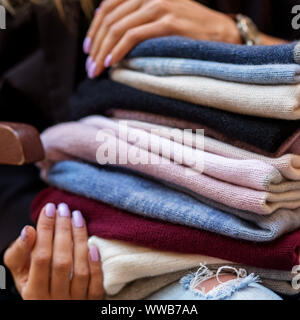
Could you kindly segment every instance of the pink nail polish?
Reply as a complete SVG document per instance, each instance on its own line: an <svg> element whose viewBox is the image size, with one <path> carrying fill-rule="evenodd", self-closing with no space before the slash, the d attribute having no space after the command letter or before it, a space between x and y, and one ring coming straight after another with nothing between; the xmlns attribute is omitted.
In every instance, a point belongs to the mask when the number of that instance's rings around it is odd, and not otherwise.
<svg viewBox="0 0 300 320"><path fill-rule="evenodd" d="M86 71L88 72L89 69L92 63L93 62L91 57L89 55L86 61Z"/></svg>
<svg viewBox="0 0 300 320"><path fill-rule="evenodd" d="M56 206L52 203L48 203L45 207L45 212L46 216L50 218L54 218L56 211Z"/></svg>
<svg viewBox="0 0 300 320"><path fill-rule="evenodd" d="M26 233L26 225L22 230L20 236L23 242L24 241L25 241L27 236Z"/></svg>
<svg viewBox="0 0 300 320"><path fill-rule="evenodd" d="M88 71L88 77L92 79L95 77L95 73L96 69L97 66L95 62L92 62L92 63L89 68Z"/></svg>
<svg viewBox="0 0 300 320"><path fill-rule="evenodd" d="M58 212L60 217L69 217L70 215L70 211L68 205L64 203L62 203L58 205Z"/></svg>
<svg viewBox="0 0 300 320"><path fill-rule="evenodd" d="M99 252L96 246L91 246L89 250L91 259L93 262L97 262L100 261L100 257Z"/></svg>
<svg viewBox="0 0 300 320"><path fill-rule="evenodd" d="M77 210L72 213L72 214L74 226L77 228L82 228L84 225L84 220L81 212Z"/></svg>
<svg viewBox="0 0 300 320"><path fill-rule="evenodd" d="M91 47L91 39L90 37L86 37L84 40L83 45L83 50L87 55L90 51Z"/></svg>
<svg viewBox="0 0 300 320"><path fill-rule="evenodd" d="M112 59L112 55L111 54L107 55L107 56L104 61L104 67L107 68L111 66Z"/></svg>

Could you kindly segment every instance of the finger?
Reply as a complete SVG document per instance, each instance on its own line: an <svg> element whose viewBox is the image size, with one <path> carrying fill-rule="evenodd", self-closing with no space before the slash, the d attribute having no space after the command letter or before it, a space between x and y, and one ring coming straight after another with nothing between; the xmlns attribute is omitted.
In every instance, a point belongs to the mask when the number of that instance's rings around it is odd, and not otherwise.
<svg viewBox="0 0 300 320"><path fill-rule="evenodd" d="M104 38L107 37L107 34L111 26L115 23L136 10L140 7L141 3L141 0L131 0L120 4L113 11L108 14L106 14L98 28L94 40L93 38L90 54L92 61L95 61L97 55L101 48Z"/></svg>
<svg viewBox="0 0 300 320"><path fill-rule="evenodd" d="M117 44L127 31L139 26L144 25L155 20L160 16L160 12L155 10L156 9L150 10L148 6L146 6L130 14L115 24L110 28L108 32L105 32L105 37L103 41L99 46L98 51L96 58L93 58L96 64L96 69L93 76L98 76L103 70L111 65L112 61L112 55L110 54L112 50Z"/></svg>
<svg viewBox="0 0 300 320"><path fill-rule="evenodd" d="M92 46L92 42L96 33L98 26L99 26L102 19L101 18L101 11L99 6L95 11L95 13L91 24L88 32L83 42L83 51L85 54L89 54Z"/></svg>
<svg viewBox="0 0 300 320"><path fill-rule="evenodd" d="M102 299L104 294L103 281L103 277L101 261L100 255L97 247L93 245L94 246L90 246L89 251L89 258L90 278L88 294L88 299L91 300L100 300Z"/></svg>
<svg viewBox="0 0 300 320"><path fill-rule="evenodd" d="M119 62L139 43L146 40L151 38L172 35L174 30L173 26L173 22L167 17L154 22L150 23L128 30L121 39L118 43L113 49L111 53L111 66Z"/></svg>
<svg viewBox="0 0 300 320"><path fill-rule="evenodd" d="M71 276L73 260L73 248L72 231L69 207L64 203L58 204L58 207L55 228L53 251L52 271L51 276L51 296L57 300L64 300L70 298L70 288Z"/></svg>
<svg viewBox="0 0 300 320"><path fill-rule="evenodd" d="M74 246L73 251L73 257L74 261L73 266L73 275L71 285L71 295L72 299L77 300L82 300L87 298L87 293L89 281L89 273L88 252L88 248L87 244L88 240L88 234L85 222L80 211L74 211L72 215L73 215L72 223L73 241Z"/></svg>
<svg viewBox="0 0 300 320"><path fill-rule="evenodd" d="M22 276L24 272L28 272L28 269L30 261L30 257L35 243L36 237L36 232L34 228L30 226L25 226L22 231L19 237L6 251L4 255L4 262L7 267L11 272L14 278Z"/></svg>
<svg viewBox="0 0 300 320"><path fill-rule="evenodd" d="M44 208L41 213L39 217L37 228L36 241L34 249L32 253L31 262L29 273L28 284L27 286L30 292L34 292L38 296L45 296L49 295L49 287L50 271L52 256L53 239L55 222L56 208L54 204L48 203Z"/></svg>
<svg viewBox="0 0 300 320"><path fill-rule="evenodd" d="M84 38L83 49L86 54L88 54L89 53L96 34L101 24L101 22L105 16L120 4L127 0L106 0L108 1L103 1L100 6L96 12L95 16L87 33L87 35L85 39Z"/></svg>

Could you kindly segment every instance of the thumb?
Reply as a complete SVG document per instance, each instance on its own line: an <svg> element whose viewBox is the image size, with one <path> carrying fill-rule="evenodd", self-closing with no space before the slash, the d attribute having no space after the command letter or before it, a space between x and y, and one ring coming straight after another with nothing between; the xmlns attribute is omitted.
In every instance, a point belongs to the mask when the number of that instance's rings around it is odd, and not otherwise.
<svg viewBox="0 0 300 320"><path fill-rule="evenodd" d="M11 246L7 249L4 255L4 262L6 266L11 272L15 276L22 273L28 266L30 259L31 253L33 249L36 239L36 231L33 227L29 226L25 226L22 231L20 235L15 242L13 242Z"/></svg>

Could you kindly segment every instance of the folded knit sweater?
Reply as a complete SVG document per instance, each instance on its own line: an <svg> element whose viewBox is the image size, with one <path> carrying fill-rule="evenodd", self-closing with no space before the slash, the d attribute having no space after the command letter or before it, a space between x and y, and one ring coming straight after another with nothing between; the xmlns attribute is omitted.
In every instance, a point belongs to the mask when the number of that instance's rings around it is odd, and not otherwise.
<svg viewBox="0 0 300 320"><path fill-rule="evenodd" d="M194 133L198 129L204 130L205 135L211 137L215 137L221 141L227 141L224 135L204 125L200 125L196 122L188 121L173 117L160 115L153 113L145 112L141 111L118 109L110 109L105 113L110 117L115 119L128 120L134 120L156 124L174 128L185 129L191 129ZM290 142L290 148L286 143L286 152L291 154L300 155L300 139L297 139L296 135ZM250 150L255 148L248 146L249 151ZM239 142L239 144L231 143L233 145L241 145ZM262 153L259 150L258 153Z"/></svg>
<svg viewBox="0 0 300 320"><path fill-rule="evenodd" d="M76 194L85 196L140 215L180 224L233 237L253 241L269 241L287 232L294 230L299 227L299 209L291 211L284 209L278 210L269 219L263 220L256 219L248 213L236 209L231 214L200 202L203 196L199 200L184 193L182 187L177 191L158 183L133 174L127 170L109 167L97 167L77 162L64 161L55 164L49 171L46 181L50 185Z"/></svg>
<svg viewBox="0 0 300 320"><path fill-rule="evenodd" d="M137 129L133 126L143 125L143 123L133 123L126 121L116 121L100 116L91 116L81 120L80 123L100 129L109 129L117 137L138 147L161 156L166 156L175 162L191 168L196 171L217 179L237 185L248 187L251 189L278 193L296 190L300 191L300 181L287 181L274 166L260 160L238 160L203 151L205 147L205 138L201 131L198 135L180 130L161 126L153 126L153 129L146 130ZM202 165L196 165L196 161L190 161L197 158ZM198 136L198 149L192 149L197 143ZM49 145L45 136L45 145ZM48 130L45 135L49 134L50 130ZM127 132L125 136L121 133ZM58 126L53 128L57 130ZM175 137L176 141L172 141Z"/></svg>
<svg viewBox="0 0 300 320"><path fill-rule="evenodd" d="M295 42L281 45L263 46L252 46L238 45L219 42L204 41L194 40L187 38L175 36L150 39L145 41L136 46L129 54L128 57L164 57L183 58L239 64L259 65L268 64L291 64L296 63L300 64L300 42Z"/></svg>
<svg viewBox="0 0 300 320"><path fill-rule="evenodd" d="M241 114L272 118L294 120L300 119L300 85L260 85L236 83L210 78L191 76L167 76L163 77L155 76L144 73L122 68L114 68L110 73L112 80L128 85L140 90L163 96L188 102L200 105L205 105L223 110Z"/></svg>
<svg viewBox="0 0 300 320"><path fill-rule="evenodd" d="M223 135L214 130L203 125L199 125L198 123L190 121L183 120L178 118L165 116L147 112L131 110L117 109L109 109L106 113L110 118L118 120L134 120L156 124L172 128L184 129L188 129L195 132L201 128L204 132L205 136L212 137L216 137L220 141L226 142L226 140ZM296 138L289 148L287 148L287 154L300 155L300 139ZM258 157L263 156L260 152L256 153ZM234 144L229 144L233 147L238 144L232 143ZM249 150L254 149L252 148L248 148ZM236 149L241 149L240 147ZM246 151L245 149L242 150Z"/></svg>
<svg viewBox="0 0 300 320"><path fill-rule="evenodd" d="M154 75L162 76L179 75L202 76L240 83L265 84L292 84L300 82L300 65L296 64L283 64L253 65L246 65L215 62L200 60L173 58L140 57L124 60L121 65L124 67Z"/></svg>
<svg viewBox="0 0 300 320"><path fill-rule="evenodd" d="M255 161L245 161L227 160L212 154L207 154L191 148L187 148L181 152L184 156L188 155L193 160L195 156L200 158L200 169L196 170L192 167L186 167L188 163L178 164L148 150L146 145L141 146L128 143L127 139L121 140L114 134L118 129L116 122L100 116L86 119L78 123L73 122L61 124L48 129L41 136L45 151L45 159L39 166L47 171L43 176L47 175L48 165L59 161L71 159L79 159L102 164L115 164L182 187L208 198L234 208L262 214L269 214L280 208L297 209L300 205L300 191L298 182L283 182L282 188L275 186L283 181L278 171L273 167L264 163L259 164ZM261 189L266 188L277 188L278 193L272 192L260 191L250 188L249 185L254 185ZM156 144L163 150L169 147L165 139ZM139 135L142 144L153 138ZM180 151L182 144L176 144L174 155ZM111 130L103 136L103 130L107 128ZM203 165L207 174L202 174ZM106 155L109 148L114 150ZM219 166L223 166L224 170L220 170ZM239 180L243 186L237 185ZM98 132L102 133L99 139ZM258 174L258 180L256 173L261 170ZM240 175L245 176L243 180ZM248 182L252 179L252 184Z"/></svg>
<svg viewBox="0 0 300 320"><path fill-rule="evenodd" d="M227 158L238 159L255 159L260 160L266 163L270 164L278 169L285 178L297 181L299 181L300 177L300 155L287 154L277 158L271 158L242 149L212 138L208 137L204 137L204 150L211 153L221 155ZM161 129L172 129L172 128L160 125L154 125L153 122L149 123L141 121L127 120L127 125L132 127L150 131L153 129L158 129L157 134L164 136L164 130L158 130ZM195 139L193 133L190 140L188 136L185 140L185 144L192 147L197 148L196 144L194 143ZM176 134L174 134L174 139L176 139Z"/></svg>
<svg viewBox="0 0 300 320"><path fill-rule="evenodd" d="M94 114L103 114L109 109L114 108L147 112L181 119L198 123L200 128L206 129L206 134L234 145L259 153L273 157L284 154L294 143L300 140L300 121L291 121L261 118L236 114L217 109L199 106L185 102L147 93L107 79L100 78L93 80L87 80L82 83L76 93L71 99L69 109L69 119L76 120Z"/></svg>
<svg viewBox="0 0 300 320"><path fill-rule="evenodd" d="M299 265L299 260L300 232L296 231L271 242L258 244L254 242L243 241L223 236L213 233L157 220L146 218L120 210L100 202L89 199L56 189L49 188L42 191L35 199L32 205L32 215L33 221L37 221L39 215L41 210L46 203L51 202L57 204L64 202L68 204L72 210L80 210L86 219L89 235L96 235L102 238L124 241L138 245L165 251L207 255L251 266L255 266L260 268L286 270L290 272L294 265ZM279 279L276 276L270 277L268 278Z"/></svg>

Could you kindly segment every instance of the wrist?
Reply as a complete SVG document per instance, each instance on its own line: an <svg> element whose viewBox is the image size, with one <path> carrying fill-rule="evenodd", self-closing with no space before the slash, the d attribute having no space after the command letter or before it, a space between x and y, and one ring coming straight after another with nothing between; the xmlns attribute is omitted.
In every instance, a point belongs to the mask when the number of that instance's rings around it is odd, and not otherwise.
<svg viewBox="0 0 300 320"><path fill-rule="evenodd" d="M223 16L223 29L222 31L223 35L222 37L224 42L235 44L242 44L243 42L240 32L235 21L230 16L224 15Z"/></svg>
<svg viewBox="0 0 300 320"><path fill-rule="evenodd" d="M232 15L228 15L234 22L240 35L241 41L244 44L252 46L253 45L258 45L262 44L261 34L260 33L257 27L253 21L248 17L244 15L240 14L230 14Z"/></svg>

